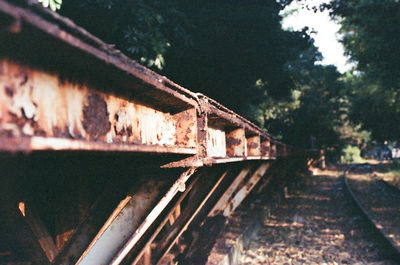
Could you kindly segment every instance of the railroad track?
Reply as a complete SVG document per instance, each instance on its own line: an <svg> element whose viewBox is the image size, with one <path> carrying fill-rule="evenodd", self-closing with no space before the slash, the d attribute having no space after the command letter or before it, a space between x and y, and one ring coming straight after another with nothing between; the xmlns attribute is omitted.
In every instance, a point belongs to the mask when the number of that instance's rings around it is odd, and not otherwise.
<svg viewBox="0 0 400 265"><path fill-rule="evenodd" d="M368 224L373 228L382 239L383 244L387 245L388 255L396 261L400 263L400 190L394 186L381 179L377 179L375 175L371 174L366 174L365 169L362 175L357 175L357 170L363 165L355 165L346 170L344 174L344 185L346 190L355 204L360 210L366 219ZM372 168L367 169L367 171L371 170Z"/></svg>

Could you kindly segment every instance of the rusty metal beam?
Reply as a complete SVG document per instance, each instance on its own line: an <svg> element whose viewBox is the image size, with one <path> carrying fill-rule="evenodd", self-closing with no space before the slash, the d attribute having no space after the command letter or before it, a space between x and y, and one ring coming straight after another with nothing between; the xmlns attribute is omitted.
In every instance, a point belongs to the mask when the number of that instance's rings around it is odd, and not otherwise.
<svg viewBox="0 0 400 265"><path fill-rule="evenodd" d="M217 117L218 120L220 120L220 123L224 123L224 120L227 124L234 125L231 127L241 127L245 129L248 133L254 134L263 135L264 133L260 128L249 121L243 117L237 114L216 101L204 95L199 96L204 102L205 100L208 104L202 108L212 116Z"/></svg>
<svg viewBox="0 0 400 265"><path fill-rule="evenodd" d="M59 265L63 264L76 263L79 258L89 245L106 221L110 214L116 207L115 201L118 201L123 194L122 188L126 184L122 181L115 182L111 181L106 186L104 191L100 194L81 223L77 227L71 237L64 246L53 262L54 265Z"/></svg>
<svg viewBox="0 0 400 265"><path fill-rule="evenodd" d="M263 191L273 179L274 178L278 178L279 176L279 171L286 166L285 165L285 164L281 162L283 161L277 160L279 161L274 161L270 167L267 171L264 177L264 178L261 179L256 191L256 193L260 193L263 192Z"/></svg>
<svg viewBox="0 0 400 265"><path fill-rule="evenodd" d="M265 142L270 140L262 130L244 118L204 95L192 92L138 64L68 20L55 13L21 1L15 4L7 0L0 0L0 16L13 19L18 22L19 30L7 31L1 35L4 53L0 53L0 58L2 71L0 75L0 101L1 105L0 114L2 118L0 125L0 150L7 152L43 150L75 150L118 151L196 155L201 158L247 157L266 156L274 159L277 155L272 144L271 155L264 150ZM39 47L57 45L59 49L67 51L71 56L57 57L61 52L54 54L54 60L45 63L57 65L73 65L78 70L82 55L95 69L89 68L95 73L104 73L101 77L113 74L111 78L95 82L89 77L66 72L61 68L29 62L35 59L35 55L13 43L23 40L32 33L25 30L28 24L30 31L34 31L36 43L29 43ZM285 156L287 152L278 150L279 156ZM54 49L43 49L43 54ZM66 75L61 80L60 75Z"/></svg>
<svg viewBox="0 0 400 265"><path fill-rule="evenodd" d="M195 168L190 168L181 175L170 188L167 192L147 216L146 218L134 232L123 246L114 257L109 264L112 265L117 265L121 263L124 258L128 255L131 250L147 230L163 211L179 191L183 192L185 189L185 184L187 181L195 171Z"/></svg>
<svg viewBox="0 0 400 265"><path fill-rule="evenodd" d="M184 192L178 199L175 203L174 205L168 213L160 223L156 229L149 238L144 246L142 246L138 253L135 256L132 262L131 261L131 265L137 265L140 260L146 254L151 257L151 253L149 253L149 250L154 240L169 221L171 216L175 213L176 209L180 206L181 203L186 197L192 189L199 179L201 177L200 174L196 174L195 177L186 188ZM134 250L131 251L134 252Z"/></svg>
<svg viewBox="0 0 400 265"><path fill-rule="evenodd" d="M0 111L1 118L0 129L1 134L9 136L1 141L3 150L41 150L45 149L62 150L105 150L168 153L196 154L196 136L197 132L196 123L196 112L194 108L185 110L175 114L167 113L153 109L135 101L121 98L95 91L87 86L65 81L61 83L56 75L16 64L7 60L0 60L0 102L1 106ZM13 138L18 139L17 145L8 144Z"/></svg>
<svg viewBox="0 0 400 265"><path fill-rule="evenodd" d="M270 144L270 157L274 159L276 159L278 154L277 153L277 142L275 141L271 141Z"/></svg>
<svg viewBox="0 0 400 265"><path fill-rule="evenodd" d="M129 152L155 154L172 154L193 155L197 153L196 148L190 148L170 146L155 146L131 144L112 144L97 142L90 142L82 140L67 139L63 138L41 137L37 136L31 137L23 137L19 138L11 137L0 137L0 152L21 152L44 151L91 151L114 152Z"/></svg>
<svg viewBox="0 0 400 265"><path fill-rule="evenodd" d="M247 148L245 134L245 130L242 128L238 128L229 132L227 136L226 143L227 155L231 157L240 157L247 156L247 151L246 153Z"/></svg>
<svg viewBox="0 0 400 265"><path fill-rule="evenodd" d="M108 263L123 245L128 238L135 232L144 216L148 213L159 196L163 183L157 182L150 180L142 184L138 190L136 186L134 191L129 193L119 204L115 209L101 229L98 232L86 250L77 262L77 264L95 264Z"/></svg>
<svg viewBox="0 0 400 265"><path fill-rule="evenodd" d="M230 216L240 204L252 190L264 175L268 168L270 167L271 163L267 162L263 162L251 176L245 184L230 200L228 205L224 208L223 213L224 216Z"/></svg>
<svg viewBox="0 0 400 265"><path fill-rule="evenodd" d="M262 152L261 151L261 141L260 136L256 135L258 136L253 136L248 138L247 141L247 155L250 156L261 156Z"/></svg>
<svg viewBox="0 0 400 265"><path fill-rule="evenodd" d="M226 206L229 201L234 193L240 186L240 185L244 180L247 176L252 168L251 164L246 166L240 172L234 179L224 193L219 199L216 203L212 209L209 214L209 216L215 216L221 213Z"/></svg>
<svg viewBox="0 0 400 265"><path fill-rule="evenodd" d="M155 264L159 265L162 260L171 249L180 236L185 232L191 223L198 214L202 209L203 207L213 194L220 186L221 182L224 180L228 173L226 170L217 180L211 187L203 184L203 187L198 187L197 193L194 193L190 199L191 204L185 212L181 214L181 215L172 227L170 232L160 240L160 245L153 255L152 259ZM199 204L195 204L194 202L199 202Z"/></svg>
<svg viewBox="0 0 400 265"><path fill-rule="evenodd" d="M37 212L31 202L22 202L22 201L18 203L18 207L26 222L29 226L32 232L36 238L47 257L48 261L52 262L57 255L58 254L58 250L52 238L43 223L41 219L37 214Z"/></svg>

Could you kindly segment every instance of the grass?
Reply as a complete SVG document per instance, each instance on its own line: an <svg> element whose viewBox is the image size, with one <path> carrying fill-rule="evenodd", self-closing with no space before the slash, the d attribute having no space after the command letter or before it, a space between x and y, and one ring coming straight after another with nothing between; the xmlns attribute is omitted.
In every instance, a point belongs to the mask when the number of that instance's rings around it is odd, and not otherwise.
<svg viewBox="0 0 400 265"><path fill-rule="evenodd" d="M375 177L376 178L382 179L400 188L400 161L398 160L394 160L392 161L379 161L379 163L374 165L374 169L371 173L370 175ZM372 165L374 164L372 163L368 163Z"/></svg>
<svg viewBox="0 0 400 265"><path fill-rule="evenodd" d="M400 168L394 168L396 169L391 169L390 171L382 173L376 173L378 177L398 187L400 187Z"/></svg>

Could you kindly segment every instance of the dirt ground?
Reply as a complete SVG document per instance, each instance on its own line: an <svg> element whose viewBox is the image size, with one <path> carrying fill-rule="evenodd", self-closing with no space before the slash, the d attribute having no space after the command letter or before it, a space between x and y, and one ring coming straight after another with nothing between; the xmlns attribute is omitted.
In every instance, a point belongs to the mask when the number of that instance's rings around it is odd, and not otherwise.
<svg viewBox="0 0 400 265"><path fill-rule="evenodd" d="M375 264L386 265L398 263L389 260L381 244L376 240L376 236L367 229L360 215L344 192L341 177L342 171L332 168L330 170L320 171L315 171L313 176L305 177L300 186L289 192L288 198L280 203L280 207L274 210L264 224L257 237L244 252L241 260L242 264L280 264L284 265L293 264Z"/></svg>

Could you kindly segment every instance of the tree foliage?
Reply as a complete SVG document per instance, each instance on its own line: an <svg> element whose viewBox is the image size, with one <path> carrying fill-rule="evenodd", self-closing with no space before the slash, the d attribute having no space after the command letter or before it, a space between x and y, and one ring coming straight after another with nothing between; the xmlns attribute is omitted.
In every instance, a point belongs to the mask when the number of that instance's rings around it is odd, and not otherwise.
<svg viewBox="0 0 400 265"><path fill-rule="evenodd" d="M352 60L356 61L358 70L366 73L369 79L380 82L384 86L388 88L400 86L400 67L399 63L400 57L400 51L398 48L400 45L400 2L397 0L382 0L378 1L370 0L334 0L331 2L332 14L335 17L340 18L341 26L341 31L343 34L343 43L347 53Z"/></svg>
<svg viewBox="0 0 400 265"><path fill-rule="evenodd" d="M383 0L379 1L369 0L332 0L330 4L325 6L331 9L331 15L341 23L341 31L343 35L343 42L347 55L357 63L357 69L349 85L352 85L351 97L352 106L350 116L354 122L361 123L365 129L370 129L375 140L399 140L400 120L400 73L400 52L398 48L400 44L400 0Z"/></svg>
<svg viewBox="0 0 400 265"><path fill-rule="evenodd" d="M38 0L38 2L42 4L43 7L47 8L47 7L51 9L53 11L59 10L60 9L62 4L62 0Z"/></svg>
<svg viewBox="0 0 400 265"><path fill-rule="evenodd" d="M175 40L166 55L167 63L163 73L192 90L204 93L217 100L238 112L247 116L250 105L255 104L264 99L263 95L267 91L269 96L279 98L289 94L294 85L285 66L287 61L295 59L302 50L307 48L311 45L309 37L305 32L284 32L281 27L279 12L283 6L273 1L254 0L250 1L231 0L215 1L182 1L180 8L188 16L189 24L194 25L189 32L193 44L189 46ZM264 83L262 87L256 85L257 81Z"/></svg>
<svg viewBox="0 0 400 265"><path fill-rule="evenodd" d="M305 148L315 147L324 148L340 148L341 145L339 128L341 128L347 118L346 114L347 108L346 96L344 83L341 79L341 75L334 66L324 66L315 64L317 58L321 56L314 46L306 51L295 61L290 62L290 72L296 86L292 93L291 97L277 101L270 99L263 102L259 107L259 118L269 132L288 143Z"/></svg>
<svg viewBox="0 0 400 265"><path fill-rule="evenodd" d="M121 50L132 58L144 64L149 67L154 67L161 70L164 65L164 56L173 39L188 44L190 41L190 37L186 32L186 28L191 26L186 23L186 16L178 8L178 0L170 0L166 1L158 0L154 1L144 0L125 1L121 0L69 0L64 3L60 13L70 18L83 27L106 42L111 44L115 44L117 48Z"/></svg>

